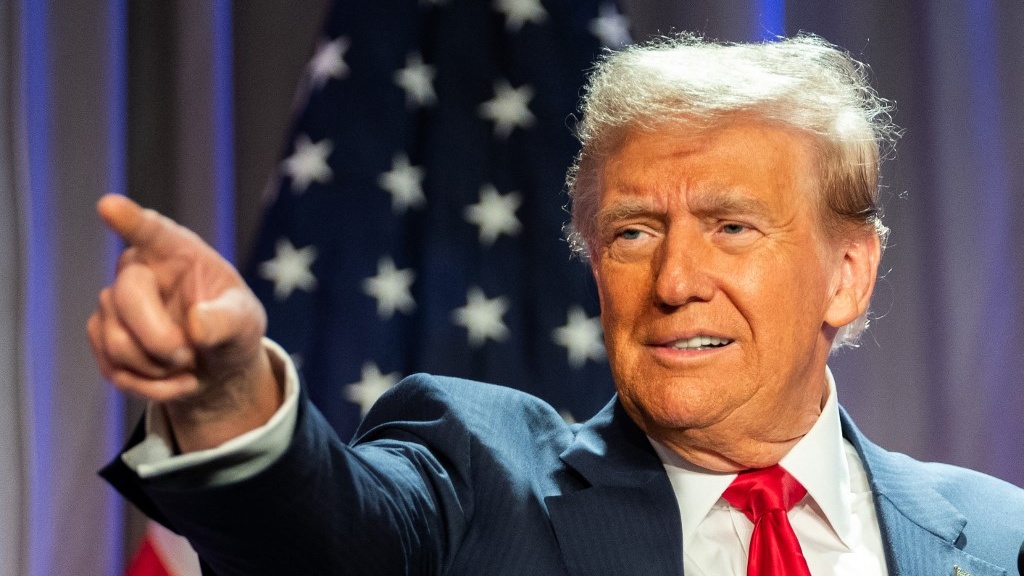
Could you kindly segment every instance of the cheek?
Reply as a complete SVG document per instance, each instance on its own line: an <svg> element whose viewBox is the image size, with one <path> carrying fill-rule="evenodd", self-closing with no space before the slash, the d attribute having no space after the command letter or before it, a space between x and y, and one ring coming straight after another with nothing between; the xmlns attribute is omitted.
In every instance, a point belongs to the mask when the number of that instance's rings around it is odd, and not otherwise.
<svg viewBox="0 0 1024 576"><path fill-rule="evenodd" d="M622 372L632 370L629 366L633 364L639 351L635 332L643 317L646 287L642 279L628 280L634 277L623 274L608 274L607 268L604 274L599 276L598 286L601 308L601 318L604 334L604 339L609 362L613 372L618 377L624 376Z"/></svg>
<svg viewBox="0 0 1024 576"><path fill-rule="evenodd" d="M818 334L824 321L829 289L829 279L819 263L793 261L781 266L756 267L751 269L743 282L735 284L738 292L734 301L747 320L756 338L771 338L773 348L799 347Z"/></svg>
<svg viewBox="0 0 1024 576"><path fill-rule="evenodd" d="M637 268L611 264L602 268L599 272L595 271L595 275L603 320L606 331L615 331L631 323L631 319L637 315L650 283L650 275L648 271Z"/></svg>

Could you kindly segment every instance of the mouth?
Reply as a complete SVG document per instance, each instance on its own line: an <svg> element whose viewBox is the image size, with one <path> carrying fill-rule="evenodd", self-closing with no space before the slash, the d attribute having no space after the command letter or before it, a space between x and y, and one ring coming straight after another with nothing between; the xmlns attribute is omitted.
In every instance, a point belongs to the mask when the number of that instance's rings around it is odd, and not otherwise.
<svg viewBox="0 0 1024 576"><path fill-rule="evenodd" d="M708 350L720 348L731 344L734 340L708 335L697 335L689 338L676 340L666 344L667 347L677 350Z"/></svg>

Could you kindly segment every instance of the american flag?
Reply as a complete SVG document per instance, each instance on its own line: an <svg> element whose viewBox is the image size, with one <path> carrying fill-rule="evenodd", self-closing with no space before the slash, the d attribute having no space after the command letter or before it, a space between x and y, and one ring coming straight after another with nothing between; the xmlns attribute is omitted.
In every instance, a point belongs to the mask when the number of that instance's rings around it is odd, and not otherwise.
<svg viewBox="0 0 1024 576"><path fill-rule="evenodd" d="M602 344L596 293L586 264L573 260L560 230L567 217L563 176L578 148L570 130L585 72L603 46L615 49L628 42L627 22L610 0L349 0L335 2L303 84L303 101L245 276L269 312L269 335L295 355L313 400L345 439L374 400L404 375L420 371L471 378L517 387L544 398L569 418L588 418L610 399L612 387Z"/></svg>

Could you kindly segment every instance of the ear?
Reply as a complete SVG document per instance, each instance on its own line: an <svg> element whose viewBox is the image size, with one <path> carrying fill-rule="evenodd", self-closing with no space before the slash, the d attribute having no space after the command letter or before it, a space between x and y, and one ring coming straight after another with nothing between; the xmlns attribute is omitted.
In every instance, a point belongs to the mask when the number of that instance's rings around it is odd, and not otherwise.
<svg viewBox="0 0 1024 576"><path fill-rule="evenodd" d="M881 253L880 239L873 231L859 236L851 240L844 241L842 252L842 259L833 282L830 301L824 319L827 324L834 328L838 329L852 322L867 310L876 280Z"/></svg>

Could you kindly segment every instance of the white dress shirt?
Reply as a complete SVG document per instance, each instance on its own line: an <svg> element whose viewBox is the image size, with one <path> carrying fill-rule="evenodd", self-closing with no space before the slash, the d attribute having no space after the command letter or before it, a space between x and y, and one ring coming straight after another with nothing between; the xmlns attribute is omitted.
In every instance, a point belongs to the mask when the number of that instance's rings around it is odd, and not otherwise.
<svg viewBox="0 0 1024 576"><path fill-rule="evenodd" d="M788 514L812 575L859 576L886 576L887 572L882 542L871 492L861 461L853 447L842 438L835 384L831 374L827 372L829 395L820 417L811 429L779 463L807 489L807 494ZM652 444L662 460L679 503L683 534L684 573L688 576L746 576L748 549L754 524L742 513L720 497L737 475L717 473L695 467L653 439Z"/></svg>

